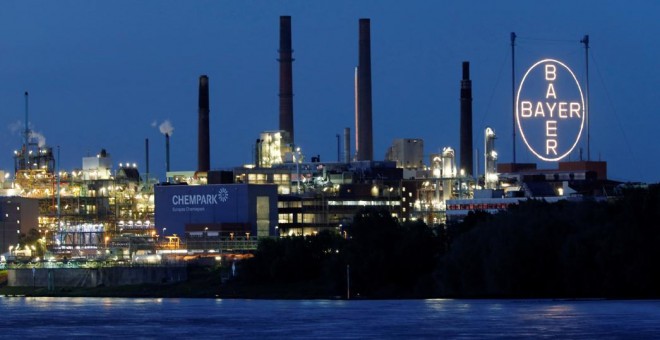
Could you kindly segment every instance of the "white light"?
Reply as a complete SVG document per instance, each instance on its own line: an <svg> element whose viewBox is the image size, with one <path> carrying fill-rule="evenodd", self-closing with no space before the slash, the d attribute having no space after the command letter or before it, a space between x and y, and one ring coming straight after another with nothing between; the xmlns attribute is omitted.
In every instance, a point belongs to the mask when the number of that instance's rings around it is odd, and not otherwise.
<svg viewBox="0 0 660 340"><path fill-rule="evenodd" d="M528 69L523 77L518 89L516 99L516 120L518 127L518 129L522 137L524 142L530 151L540 159L546 161L558 161L566 157L574 150L580 139L585 123L585 102L581 87L573 71L565 64L555 59L544 59L537 62ZM525 132L522 126L520 118L521 113L519 111L520 97L526 78L533 69L544 63L555 63L562 66L564 68L570 73L574 80L580 95L582 117L579 131L571 147L564 153L553 158L541 156L530 144L525 136ZM553 81L556 77L553 72L554 77ZM545 140L549 142L553 140Z"/></svg>

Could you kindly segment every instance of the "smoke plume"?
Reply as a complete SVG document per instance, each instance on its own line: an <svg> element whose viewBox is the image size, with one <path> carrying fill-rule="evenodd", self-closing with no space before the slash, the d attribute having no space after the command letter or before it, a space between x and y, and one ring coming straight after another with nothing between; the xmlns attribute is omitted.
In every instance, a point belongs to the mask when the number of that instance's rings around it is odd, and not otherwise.
<svg viewBox="0 0 660 340"><path fill-rule="evenodd" d="M165 120L159 125L159 129L162 134L165 134L171 136L174 130L174 128L169 120Z"/></svg>
<svg viewBox="0 0 660 340"><path fill-rule="evenodd" d="M30 139L35 140L36 140L40 148L43 148L45 145L46 147L46 138L41 132L31 131L30 132Z"/></svg>
<svg viewBox="0 0 660 340"><path fill-rule="evenodd" d="M44 135L39 132L34 131L30 131L29 135L29 139L36 140L40 148L45 146L46 144L46 139Z"/></svg>

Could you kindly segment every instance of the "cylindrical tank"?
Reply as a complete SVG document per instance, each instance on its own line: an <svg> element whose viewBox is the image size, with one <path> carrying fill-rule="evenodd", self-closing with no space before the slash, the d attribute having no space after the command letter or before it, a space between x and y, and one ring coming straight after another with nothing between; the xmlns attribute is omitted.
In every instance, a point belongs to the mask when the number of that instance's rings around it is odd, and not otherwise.
<svg viewBox="0 0 660 340"><path fill-rule="evenodd" d="M484 182L486 189L496 189L498 180L497 171L496 169L497 153L495 150L495 143L496 135L493 129L487 126L484 133L484 148L485 152L484 157L485 161L484 162L485 169L484 176Z"/></svg>
<svg viewBox="0 0 660 340"><path fill-rule="evenodd" d="M452 198L452 193L456 176L455 155L453 148L449 147L444 147L442 154L442 171L441 171L443 191L443 200L447 200Z"/></svg>

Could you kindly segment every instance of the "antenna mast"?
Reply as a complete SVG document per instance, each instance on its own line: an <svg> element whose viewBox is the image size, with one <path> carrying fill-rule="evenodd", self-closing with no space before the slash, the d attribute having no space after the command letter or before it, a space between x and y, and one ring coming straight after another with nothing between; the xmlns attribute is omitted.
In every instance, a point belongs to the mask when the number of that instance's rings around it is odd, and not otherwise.
<svg viewBox="0 0 660 340"><path fill-rule="evenodd" d="M587 161L590 161L590 123L589 100L590 96L589 91L589 59L588 55L589 47L589 35L585 35L583 39L580 42L584 44L585 48L586 70L586 97L585 112L587 120Z"/></svg>
<svg viewBox="0 0 660 340"><path fill-rule="evenodd" d="M516 164L516 107L515 84L515 42L516 36L515 32L511 32L510 36L511 38L512 63L512 136L513 158L513 164Z"/></svg>
<svg viewBox="0 0 660 340"><path fill-rule="evenodd" d="M24 150L23 154L24 158L24 162L25 170L29 170L29 160L28 156L29 150L29 138L30 132L29 134L28 117L28 98L29 94L26 90L24 94L25 100L25 128L24 135L25 133Z"/></svg>

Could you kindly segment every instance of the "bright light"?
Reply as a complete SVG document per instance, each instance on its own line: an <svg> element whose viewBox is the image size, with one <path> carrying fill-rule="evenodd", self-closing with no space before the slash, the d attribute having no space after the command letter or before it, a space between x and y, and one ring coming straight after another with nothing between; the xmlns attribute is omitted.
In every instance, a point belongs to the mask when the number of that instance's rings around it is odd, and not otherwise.
<svg viewBox="0 0 660 340"><path fill-rule="evenodd" d="M566 157L574 150L580 139L585 123L585 103L583 94L579 82L571 69L563 63L554 59L544 59L536 63L529 68L524 75L517 92L516 101L516 120L518 128L524 142L530 151L540 159L546 161L558 161ZM535 109L533 103L525 101L528 105L521 110L521 94L526 80L531 71L541 64L545 64L545 80L548 84L547 91L545 91L545 99L553 98L555 102L538 102ZM521 121L521 117L534 119L538 116L545 118L544 108L543 104L547 104L548 115L556 120L545 120L545 143L543 148L545 152L545 157L529 143ZM580 96L580 103L572 102L562 102L557 99L557 95L552 81L556 80L558 68L553 64L557 64L570 73L577 87ZM576 136L574 142L568 150L562 153L557 151L558 144L556 139L558 128L557 122L569 117L569 112L571 118L574 114L581 119L579 131ZM555 153L553 158L550 153ZM565 106L562 110L562 104Z"/></svg>

